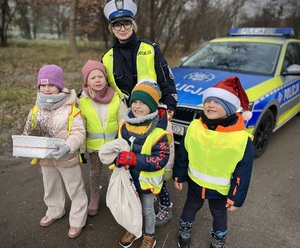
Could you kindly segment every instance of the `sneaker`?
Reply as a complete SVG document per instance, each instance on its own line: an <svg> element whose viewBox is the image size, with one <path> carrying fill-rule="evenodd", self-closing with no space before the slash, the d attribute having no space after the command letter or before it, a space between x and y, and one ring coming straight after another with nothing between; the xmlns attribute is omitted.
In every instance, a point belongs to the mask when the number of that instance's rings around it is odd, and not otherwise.
<svg viewBox="0 0 300 248"><path fill-rule="evenodd" d="M216 233L213 232L211 233L212 235L210 248L223 248L227 247L225 245L226 235L222 237L221 237Z"/></svg>
<svg viewBox="0 0 300 248"><path fill-rule="evenodd" d="M143 238L142 244L141 244L140 248L153 248L155 246L156 242L156 238L155 238L154 234L152 235L144 235Z"/></svg>
<svg viewBox="0 0 300 248"><path fill-rule="evenodd" d="M191 248L191 230L184 230L180 229L178 233L178 247L183 248Z"/></svg>
<svg viewBox="0 0 300 248"><path fill-rule="evenodd" d="M81 233L83 228L81 227L77 227L71 226L68 232L69 239L70 238L74 238L78 237Z"/></svg>
<svg viewBox="0 0 300 248"><path fill-rule="evenodd" d="M44 216L40 221L40 226L45 227L47 227L53 224L57 219L52 219L52 218L48 216Z"/></svg>
<svg viewBox="0 0 300 248"><path fill-rule="evenodd" d="M125 248L127 248L131 246L135 240L136 240L140 237L137 237L133 234L129 232L126 232L124 236L122 238L119 243L120 245L121 246Z"/></svg>
<svg viewBox="0 0 300 248"><path fill-rule="evenodd" d="M162 205L159 204L159 211L157 215L156 216L156 221L155 225L157 226L161 226L163 225L172 219L172 209L173 203L171 203L171 205L169 207Z"/></svg>

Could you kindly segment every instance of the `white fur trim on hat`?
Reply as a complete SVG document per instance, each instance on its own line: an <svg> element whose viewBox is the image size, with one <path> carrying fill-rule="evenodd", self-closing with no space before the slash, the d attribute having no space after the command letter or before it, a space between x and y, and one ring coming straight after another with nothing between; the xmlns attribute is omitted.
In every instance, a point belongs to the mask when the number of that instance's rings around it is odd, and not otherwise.
<svg viewBox="0 0 300 248"><path fill-rule="evenodd" d="M210 97L216 97L226 101L230 103L236 107L236 109L239 109L241 107L241 103L239 98L235 95L228 91L221 88L211 87L210 87L203 92L203 104L207 98Z"/></svg>

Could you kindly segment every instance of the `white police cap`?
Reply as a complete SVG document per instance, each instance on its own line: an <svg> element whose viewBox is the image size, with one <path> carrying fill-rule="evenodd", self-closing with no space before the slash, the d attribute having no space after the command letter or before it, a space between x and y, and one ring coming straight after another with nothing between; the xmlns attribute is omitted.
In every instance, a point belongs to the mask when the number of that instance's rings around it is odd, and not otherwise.
<svg viewBox="0 0 300 248"><path fill-rule="evenodd" d="M112 23L113 23L120 20L133 20L137 11L137 7L135 3L131 0L112 0L106 4L104 8L104 14L108 20Z"/></svg>

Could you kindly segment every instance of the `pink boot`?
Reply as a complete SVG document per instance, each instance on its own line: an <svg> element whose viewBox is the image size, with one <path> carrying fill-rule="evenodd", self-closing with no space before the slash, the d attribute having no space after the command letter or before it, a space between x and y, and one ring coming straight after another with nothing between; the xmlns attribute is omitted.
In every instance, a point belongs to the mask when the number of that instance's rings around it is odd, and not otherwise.
<svg viewBox="0 0 300 248"><path fill-rule="evenodd" d="M93 216L97 215L98 210L99 206L100 196L99 192L91 192L90 198L90 202L88 208L88 214L89 216Z"/></svg>

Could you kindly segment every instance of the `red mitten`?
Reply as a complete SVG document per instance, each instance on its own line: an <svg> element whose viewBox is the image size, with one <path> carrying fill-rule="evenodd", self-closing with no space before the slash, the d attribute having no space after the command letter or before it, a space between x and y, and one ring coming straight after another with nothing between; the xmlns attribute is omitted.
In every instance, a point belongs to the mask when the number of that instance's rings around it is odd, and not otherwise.
<svg viewBox="0 0 300 248"><path fill-rule="evenodd" d="M165 114L166 112L166 109L164 108L158 108L158 114L161 119Z"/></svg>
<svg viewBox="0 0 300 248"><path fill-rule="evenodd" d="M136 157L135 153L131 152L123 151L120 153L119 154L116 162L116 166L119 167L127 165L131 166L135 166L136 164Z"/></svg>

